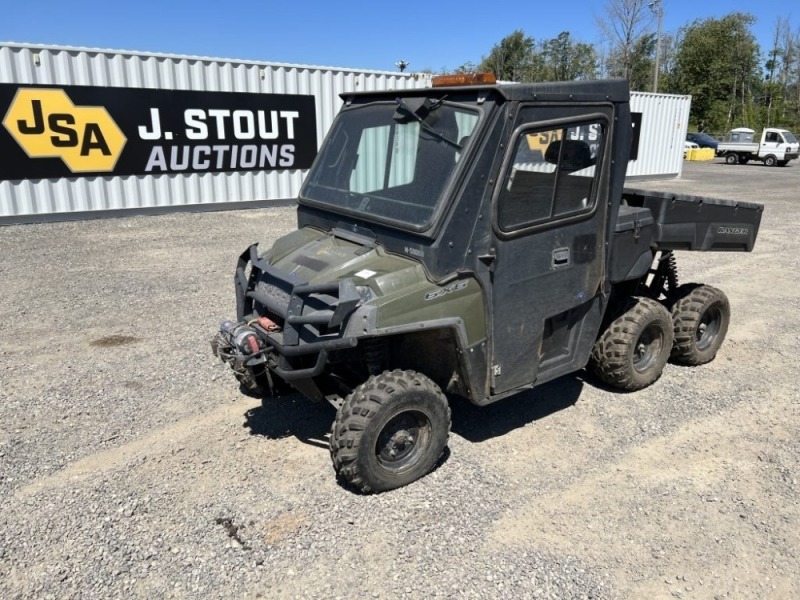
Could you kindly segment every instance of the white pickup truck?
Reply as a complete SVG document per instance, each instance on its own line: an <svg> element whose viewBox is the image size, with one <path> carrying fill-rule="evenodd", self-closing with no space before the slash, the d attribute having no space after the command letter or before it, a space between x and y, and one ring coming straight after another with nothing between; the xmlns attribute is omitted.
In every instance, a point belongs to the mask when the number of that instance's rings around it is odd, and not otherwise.
<svg viewBox="0 0 800 600"><path fill-rule="evenodd" d="M742 127L731 130L727 137L727 141L718 143L716 152L717 156L723 157L728 164L745 164L751 160L759 160L768 166L785 166L791 159L797 159L800 152L800 144L795 136L788 130L772 128L767 128L763 130L760 143L754 140L755 131L751 129Z"/></svg>

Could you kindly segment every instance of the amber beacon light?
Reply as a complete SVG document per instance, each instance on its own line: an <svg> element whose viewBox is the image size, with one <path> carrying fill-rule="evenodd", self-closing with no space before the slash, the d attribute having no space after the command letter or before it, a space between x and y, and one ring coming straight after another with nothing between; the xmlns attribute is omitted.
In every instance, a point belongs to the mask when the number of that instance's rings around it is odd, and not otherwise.
<svg viewBox="0 0 800 600"><path fill-rule="evenodd" d="M490 85L496 83L496 76L492 73L459 73L461 74L443 75L432 77L432 87L438 87L460 86L469 85Z"/></svg>

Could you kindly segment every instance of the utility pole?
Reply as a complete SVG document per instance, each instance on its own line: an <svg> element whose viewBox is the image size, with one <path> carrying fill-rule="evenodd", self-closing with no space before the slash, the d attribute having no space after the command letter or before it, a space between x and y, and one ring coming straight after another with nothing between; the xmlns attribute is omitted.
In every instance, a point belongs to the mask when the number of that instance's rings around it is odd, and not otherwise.
<svg viewBox="0 0 800 600"><path fill-rule="evenodd" d="M663 12L662 0L654 0L649 3L649 7L658 18L658 26L655 63L653 86L653 92L657 94L658 90L659 66L660 60L660 53L662 32Z"/></svg>
<svg viewBox="0 0 800 600"><path fill-rule="evenodd" d="M411 64L407 61L403 60L400 60L395 63L395 66L399 69L401 73L405 71L405 69Z"/></svg>

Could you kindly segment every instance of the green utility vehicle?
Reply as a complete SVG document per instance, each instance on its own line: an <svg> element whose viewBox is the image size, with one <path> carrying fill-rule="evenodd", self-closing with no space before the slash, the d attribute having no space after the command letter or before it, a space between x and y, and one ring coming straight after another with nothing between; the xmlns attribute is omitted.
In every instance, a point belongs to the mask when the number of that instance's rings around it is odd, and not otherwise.
<svg viewBox="0 0 800 600"><path fill-rule="evenodd" d="M349 93L300 191L297 230L277 240L263 253L254 244L240 256L235 275L238 320L225 322L211 345L244 387L272 397L294 389L314 401L328 400L338 408L329 441L334 468L342 479L363 492L378 492L406 485L432 471L446 448L451 421L447 395L458 395L483 406L588 366L604 383L623 390L637 390L657 381L668 359L694 366L714 359L729 326L729 303L722 291L700 284L678 285L674 250L751 251L763 213L761 205L623 189L632 140L628 84L622 80L500 85L472 76L427 89Z"/></svg>

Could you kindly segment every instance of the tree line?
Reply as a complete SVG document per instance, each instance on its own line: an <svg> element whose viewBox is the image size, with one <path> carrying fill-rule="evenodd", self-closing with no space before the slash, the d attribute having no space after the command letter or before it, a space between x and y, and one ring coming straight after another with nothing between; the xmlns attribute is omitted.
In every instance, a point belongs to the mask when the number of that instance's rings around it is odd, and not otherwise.
<svg viewBox="0 0 800 600"><path fill-rule="evenodd" d="M527 82L625 77L634 91L657 91L663 93L692 94L690 128L719 134L734 127L745 126L757 129L768 126L800 130L800 28L793 31L788 18L779 18L775 24L770 47L762 50L751 30L756 18L748 13L735 12L722 17L695 20L672 32L658 34L661 0L607 0L603 16L596 18L604 43L590 44L575 40L567 30L553 38L536 40L519 28L496 43L477 65L467 62L456 70L468 72L493 72L499 80Z"/></svg>

